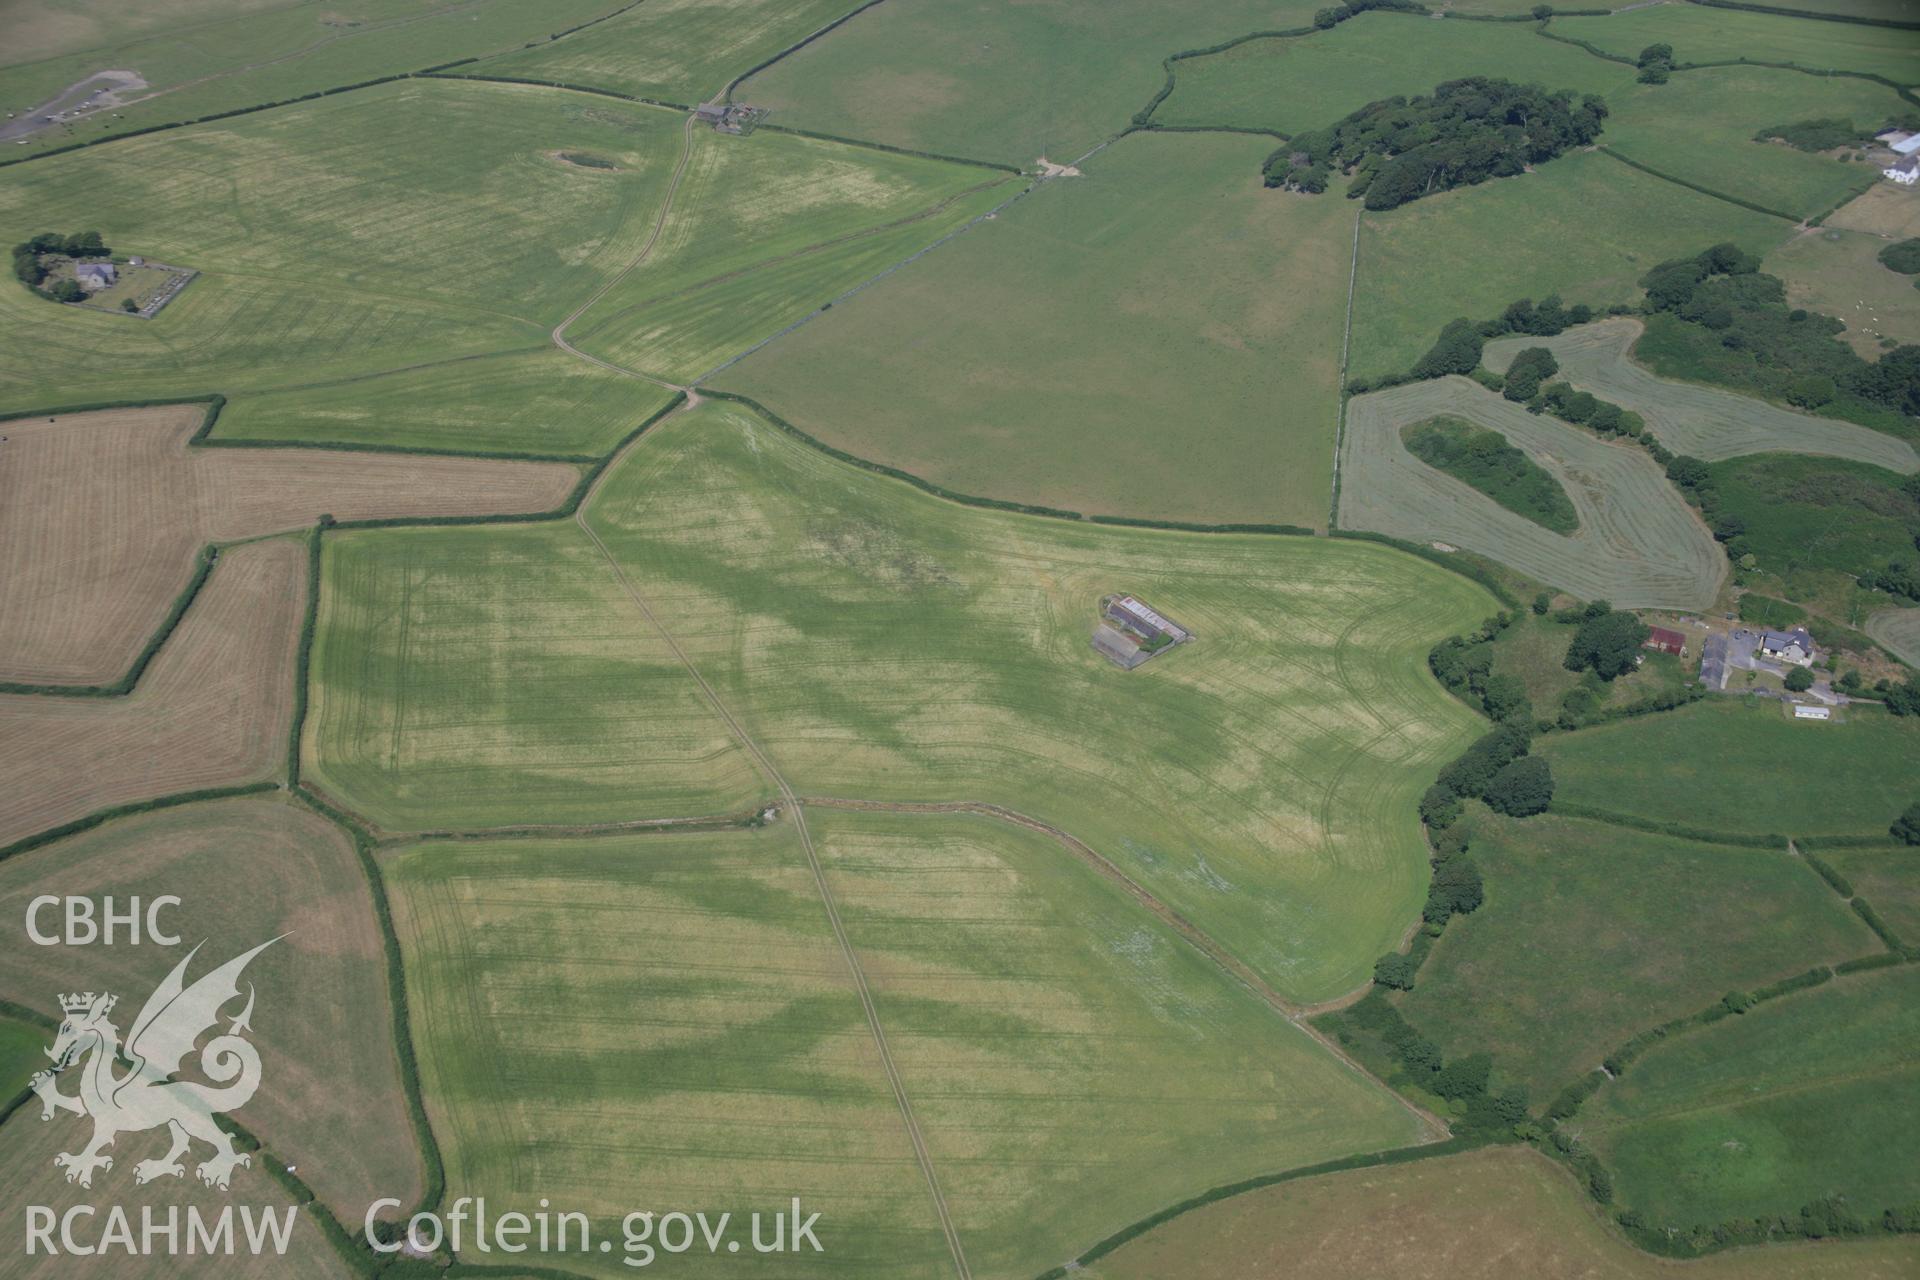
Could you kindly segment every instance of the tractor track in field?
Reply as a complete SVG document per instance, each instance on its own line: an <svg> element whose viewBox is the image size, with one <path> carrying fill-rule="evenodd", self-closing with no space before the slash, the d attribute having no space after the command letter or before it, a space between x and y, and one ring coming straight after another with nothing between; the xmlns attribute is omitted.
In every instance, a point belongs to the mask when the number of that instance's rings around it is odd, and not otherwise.
<svg viewBox="0 0 1920 1280"><path fill-rule="evenodd" d="M625 594L685 669L720 720L776 788L791 813L810 870L838 947L850 974L886 1078L900 1112L908 1138L924 1178L959 1280L972 1280L970 1268L932 1162L932 1158L889 1047L866 976L844 926L796 793L760 746L735 717L652 608L586 517L592 498L591 492L573 519L599 551ZM691 397L683 409L698 401Z"/></svg>

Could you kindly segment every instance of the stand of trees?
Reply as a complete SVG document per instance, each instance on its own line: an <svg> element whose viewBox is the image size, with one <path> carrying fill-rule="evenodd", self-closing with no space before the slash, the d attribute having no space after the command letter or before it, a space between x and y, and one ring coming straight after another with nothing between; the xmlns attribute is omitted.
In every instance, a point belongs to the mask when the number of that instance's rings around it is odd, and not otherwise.
<svg viewBox="0 0 1920 1280"><path fill-rule="evenodd" d="M71 302L84 298L85 294L72 280L59 282L50 290L40 289L49 272L41 260L43 255L62 255L76 259L110 257L111 250L97 229L64 235L54 232L41 233L13 247L13 271L18 281L56 301Z"/></svg>
<svg viewBox="0 0 1920 1280"><path fill-rule="evenodd" d="M1606 600L1589 603L1581 612L1581 618L1564 660L1564 666L1571 671L1592 671L1604 680L1610 681L1635 670L1640 649L1650 634L1650 629L1631 611L1614 611Z"/></svg>
<svg viewBox="0 0 1920 1280"><path fill-rule="evenodd" d="M1312 193L1323 192L1335 171L1356 175L1346 194L1364 198L1368 210L1388 210L1435 192L1515 174L1598 137L1607 111L1603 100L1590 94L1575 101L1575 94L1480 76L1443 83L1429 96L1389 98L1362 108L1328 128L1300 134L1266 161L1265 185Z"/></svg>

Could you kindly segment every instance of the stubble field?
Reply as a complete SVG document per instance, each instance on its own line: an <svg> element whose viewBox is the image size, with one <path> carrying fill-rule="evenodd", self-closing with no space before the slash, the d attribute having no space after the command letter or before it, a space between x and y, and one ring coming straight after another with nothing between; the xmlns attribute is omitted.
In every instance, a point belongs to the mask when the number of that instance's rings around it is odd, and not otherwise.
<svg viewBox="0 0 1920 1280"><path fill-rule="evenodd" d="M203 420L205 405L191 404L18 420L0 424L5 465L0 467L0 586L19 603L0 615L0 678L27 683L111 684L122 677L193 575L196 558L209 542L228 542L310 526L323 512L344 519L539 511L557 506L578 481L577 468L563 464L296 450L189 448L187 441Z"/></svg>

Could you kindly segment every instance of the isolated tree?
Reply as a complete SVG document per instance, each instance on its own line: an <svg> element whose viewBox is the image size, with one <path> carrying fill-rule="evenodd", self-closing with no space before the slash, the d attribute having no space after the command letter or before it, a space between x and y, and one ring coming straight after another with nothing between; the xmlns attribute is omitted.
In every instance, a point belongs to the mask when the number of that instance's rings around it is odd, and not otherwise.
<svg viewBox="0 0 1920 1280"><path fill-rule="evenodd" d="M1549 612L1553 596L1551 591L1541 591L1533 599L1531 607L1534 614L1543 616Z"/></svg>
<svg viewBox="0 0 1920 1280"><path fill-rule="evenodd" d="M1917 801L1906 809L1892 825L1890 831L1895 838L1908 845L1920 845L1920 801Z"/></svg>
<svg viewBox="0 0 1920 1280"><path fill-rule="evenodd" d="M1554 787L1550 766L1544 758L1528 756L1512 762L1500 770L1489 783L1484 794L1484 801L1497 812L1514 817L1528 816L1546 811L1550 804Z"/></svg>
<svg viewBox="0 0 1920 1280"><path fill-rule="evenodd" d="M1804 692L1812 687L1814 680L1811 672L1805 667L1796 666L1786 674L1784 682L1785 688L1791 692Z"/></svg>
<svg viewBox="0 0 1920 1280"><path fill-rule="evenodd" d="M1630 611L1610 611L1590 616L1581 622L1571 641L1564 662L1566 668L1573 671L1592 670L1604 680L1610 681L1635 669L1639 650L1650 634L1650 629Z"/></svg>
<svg viewBox="0 0 1920 1280"><path fill-rule="evenodd" d="M131 313L136 313L139 309L138 304L131 298L122 299L121 308L124 312Z"/></svg>

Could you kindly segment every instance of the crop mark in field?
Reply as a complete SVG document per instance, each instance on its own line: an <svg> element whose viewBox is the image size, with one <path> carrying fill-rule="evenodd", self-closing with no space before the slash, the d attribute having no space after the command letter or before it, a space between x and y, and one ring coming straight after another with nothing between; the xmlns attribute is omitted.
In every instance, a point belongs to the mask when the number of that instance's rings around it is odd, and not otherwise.
<svg viewBox="0 0 1920 1280"><path fill-rule="evenodd" d="M960 1280L971 1280L971 1271L933 1165L931 1155L894 1062L865 974L842 922L797 796L767 755L732 714L640 592L586 517L588 503L584 501L573 519L598 550L626 595L666 644L722 722L778 790L791 813L831 930L850 974L888 1084L896 1102ZM692 120L688 117L689 145Z"/></svg>
<svg viewBox="0 0 1920 1280"><path fill-rule="evenodd" d="M1105 856L1061 828L1000 805L973 801L925 802L884 802L832 797L809 797L794 800L796 816L800 805L846 810L908 814L967 814L988 817L1048 836L1099 874L1120 886L1127 894L1223 972L1367 1080L1375 1078L1336 1043L1306 1021L1306 1016L1350 1002L1351 996L1321 1005L1303 1006L1287 1000L1212 937L1146 889ZM1390 1087L1387 1091L1421 1122L1430 1142L1446 1135L1446 1125Z"/></svg>

